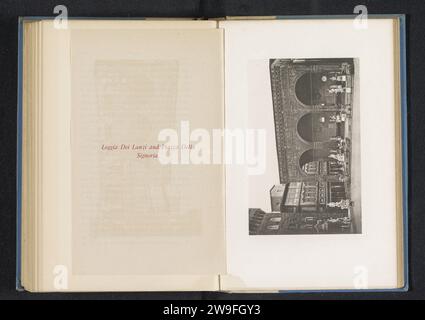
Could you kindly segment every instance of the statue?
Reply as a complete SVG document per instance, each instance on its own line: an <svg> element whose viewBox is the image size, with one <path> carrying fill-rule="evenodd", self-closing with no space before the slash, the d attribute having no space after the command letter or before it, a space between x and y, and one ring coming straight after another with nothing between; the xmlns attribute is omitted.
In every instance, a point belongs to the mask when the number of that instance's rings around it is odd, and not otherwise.
<svg viewBox="0 0 425 320"><path fill-rule="evenodd" d="M337 207L341 209L348 209L351 205L351 201L348 199L343 199L338 202L330 202L326 205L329 207Z"/></svg>

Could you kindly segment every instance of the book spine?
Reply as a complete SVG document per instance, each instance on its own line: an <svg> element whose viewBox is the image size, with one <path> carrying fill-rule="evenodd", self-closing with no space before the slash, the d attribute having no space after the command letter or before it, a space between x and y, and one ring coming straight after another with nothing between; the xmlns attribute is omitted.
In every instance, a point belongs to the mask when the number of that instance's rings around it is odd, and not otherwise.
<svg viewBox="0 0 425 320"><path fill-rule="evenodd" d="M21 282L21 223L22 219L21 216L22 204L21 200L22 192L22 119L22 97L23 75L23 22L24 20L21 16L18 21L18 72L17 95L17 151L16 158L17 156L16 169L16 202L17 200L16 206L17 210L16 215L16 290L23 291L24 289Z"/></svg>

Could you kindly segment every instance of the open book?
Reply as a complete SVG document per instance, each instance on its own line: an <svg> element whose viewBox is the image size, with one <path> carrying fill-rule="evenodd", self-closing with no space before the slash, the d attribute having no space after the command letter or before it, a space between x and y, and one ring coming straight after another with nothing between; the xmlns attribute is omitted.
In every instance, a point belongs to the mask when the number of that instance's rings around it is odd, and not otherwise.
<svg viewBox="0 0 425 320"><path fill-rule="evenodd" d="M18 155L18 287L30 291L214 291L345 290L403 290L407 289L406 246L406 165L405 160L404 21L402 16L371 17L361 25L352 18L302 18L191 20L112 20L80 19L59 23L53 19L25 18L20 19L20 59Z"/></svg>

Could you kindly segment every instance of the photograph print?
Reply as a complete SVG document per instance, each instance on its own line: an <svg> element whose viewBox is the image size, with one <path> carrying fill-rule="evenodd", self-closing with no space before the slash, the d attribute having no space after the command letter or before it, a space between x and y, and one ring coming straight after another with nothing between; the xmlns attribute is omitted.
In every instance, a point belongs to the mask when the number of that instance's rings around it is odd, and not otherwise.
<svg viewBox="0 0 425 320"><path fill-rule="evenodd" d="M350 234L361 233L360 164L359 91L359 80L358 60L353 58L321 58L319 59L270 59L268 63L270 79L269 91L273 118L276 161L274 180L267 188L259 192L268 193L270 207L259 207L264 204L249 203L249 235L331 234Z"/></svg>

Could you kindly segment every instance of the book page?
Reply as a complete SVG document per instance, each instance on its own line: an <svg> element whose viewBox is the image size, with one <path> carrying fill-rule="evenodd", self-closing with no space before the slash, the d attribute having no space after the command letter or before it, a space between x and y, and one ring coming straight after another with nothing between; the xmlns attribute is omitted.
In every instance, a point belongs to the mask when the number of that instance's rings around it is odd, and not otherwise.
<svg viewBox="0 0 425 320"><path fill-rule="evenodd" d="M214 22L104 21L71 21L70 31L61 33L68 37L66 57L70 66L60 66L67 70L69 96L68 113L62 116L62 121L69 121L67 140L59 141L69 146L69 213L56 221L66 233L62 247L46 244L46 259L50 262L44 266L44 290L56 289L51 275L56 265L67 269L69 290L218 290L218 275L225 272L224 221L224 165L208 163L206 151L196 149L204 133L223 126L223 69L222 30L216 30ZM54 222L50 221L46 231L48 240L55 240ZM55 32L52 28L48 48L54 47ZM60 255L59 249L68 253Z"/></svg>
<svg viewBox="0 0 425 320"><path fill-rule="evenodd" d="M228 275L222 278L222 288L226 290L294 290L373 289L394 288L400 286L397 249L396 179L395 175L394 60L393 21L389 19L369 19L367 29L357 28L354 20L299 20L247 21L223 21L219 26L225 30L225 54L226 130L242 133L242 139L237 140L234 135L226 136L226 152L242 145L243 155L240 161L233 161L226 167L226 228Z"/></svg>

